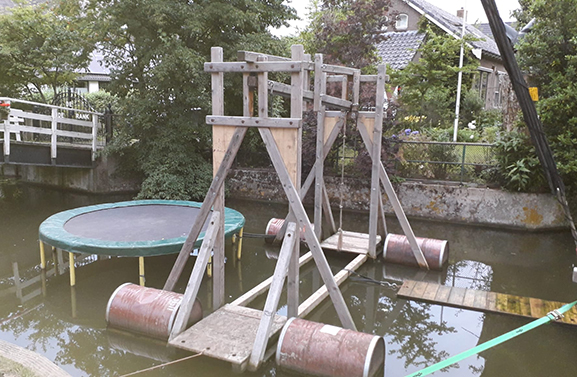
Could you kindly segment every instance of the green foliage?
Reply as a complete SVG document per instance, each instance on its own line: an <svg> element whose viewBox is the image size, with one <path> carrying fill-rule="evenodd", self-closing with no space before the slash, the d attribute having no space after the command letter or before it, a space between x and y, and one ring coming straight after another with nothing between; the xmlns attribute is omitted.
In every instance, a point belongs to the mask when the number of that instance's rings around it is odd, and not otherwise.
<svg viewBox="0 0 577 377"><path fill-rule="evenodd" d="M399 99L401 105L400 118L412 115L422 117L422 124L431 127L448 127L452 122L456 96L456 86L459 69L459 57L461 44L472 40L466 38L463 42L426 23L421 26L422 31L426 33L426 40L418 50L421 56L418 62L410 62L405 69L391 72L391 81L393 85L402 87ZM470 49L465 43L465 59L463 69L463 85L465 89L470 87L472 74L477 70L478 62L471 56Z"/></svg>
<svg viewBox="0 0 577 377"><path fill-rule="evenodd" d="M515 191L532 192L543 191L546 183L535 149L530 139L525 133L513 131L509 133L504 133L496 140L496 150L495 157L498 163L495 173L495 180L508 190Z"/></svg>
<svg viewBox="0 0 577 377"><path fill-rule="evenodd" d="M363 69L365 74L374 73L374 66L379 60L376 48L377 44L383 40L382 30L387 26L395 22L387 18L390 4L390 0L324 0L322 1L313 1L310 17L312 22L298 37L308 53L324 53L324 63L343 65Z"/></svg>
<svg viewBox="0 0 577 377"><path fill-rule="evenodd" d="M286 56L285 44L272 36L266 28L284 25L287 20L295 17L295 12L280 0L223 0L184 2L176 0L90 0L86 10L98 27L106 63L110 65L113 80L109 88L111 93L121 99L115 130L115 139L108 152L120 154L123 171L143 175L144 180L139 198L203 199L212 178L210 161L211 151L211 129L204 124L204 117L210 110L210 75L204 72L203 63L210 60L211 46L223 46L225 60L236 60L237 50L253 50ZM229 75L225 81L225 111L229 114L242 114L241 75Z"/></svg>
<svg viewBox="0 0 577 377"><path fill-rule="evenodd" d="M40 96L43 102L47 102L44 93L46 86L55 92L58 87L71 82L78 76L77 72L87 67L89 63L89 55L94 48L93 30L87 22L80 16L79 9L74 6L75 2L67 0L55 1L54 6L49 7L48 3L34 6L30 6L20 3L12 9L11 13L0 15L0 74L1 79L0 89L3 95L19 96L24 93L31 94L35 90Z"/></svg>
<svg viewBox="0 0 577 377"><path fill-rule="evenodd" d="M477 90L470 90L465 92L462 98L460 106L460 111L459 124L461 127L465 127L471 122L478 119L481 115L484 109L485 104L483 100L479 94Z"/></svg>
<svg viewBox="0 0 577 377"><path fill-rule="evenodd" d="M120 99L116 96L110 93L105 91L99 90L100 91L90 93L86 93L82 96L91 104L95 111L103 113L108 109L109 104L114 114L117 114L120 110Z"/></svg>
<svg viewBox="0 0 577 377"><path fill-rule="evenodd" d="M539 99L537 107L544 129L554 154L558 169L568 190L574 193L577 191L577 115L576 107L577 99L577 21L577 0L522 0L523 10L519 15L523 22L535 16L536 22L532 30L519 45L520 64L529 74L532 85L539 88ZM573 206L577 208L577 195L567 195Z"/></svg>

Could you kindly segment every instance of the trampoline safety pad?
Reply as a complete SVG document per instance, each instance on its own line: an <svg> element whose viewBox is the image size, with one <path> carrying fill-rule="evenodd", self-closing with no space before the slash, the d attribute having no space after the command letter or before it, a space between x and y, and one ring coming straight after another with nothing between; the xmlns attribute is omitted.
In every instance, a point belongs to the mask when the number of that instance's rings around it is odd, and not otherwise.
<svg viewBox="0 0 577 377"><path fill-rule="evenodd" d="M52 215L41 224L39 230L40 241L57 248L70 252L102 255L136 257L154 256L178 253L185 241L200 211L201 203L189 201L151 200L139 200L87 206L65 211ZM245 220L242 214L230 208L225 208L225 236L230 237L244 226ZM196 248L203 242L204 231L210 218L210 214L195 245Z"/></svg>

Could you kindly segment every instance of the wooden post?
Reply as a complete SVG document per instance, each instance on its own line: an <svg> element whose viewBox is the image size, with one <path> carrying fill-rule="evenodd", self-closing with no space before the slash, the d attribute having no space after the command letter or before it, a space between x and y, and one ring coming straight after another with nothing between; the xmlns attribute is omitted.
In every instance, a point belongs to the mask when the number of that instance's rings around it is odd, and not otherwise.
<svg viewBox="0 0 577 377"><path fill-rule="evenodd" d="M321 97L326 91L326 75L322 72L323 60L323 54L315 54L315 85L314 98L315 110L317 110L317 130L316 141L315 164L315 184L314 207L314 228L317 238L321 240L322 232L322 214L323 194L324 178L323 174L324 170L324 152L323 154L324 139L325 106L321 102Z"/></svg>
<svg viewBox="0 0 577 377"><path fill-rule="evenodd" d="M92 146L91 144L92 152L92 161L96 161L97 143L97 139L99 123L97 114L92 114Z"/></svg>
<svg viewBox="0 0 577 377"><path fill-rule="evenodd" d="M281 134L277 134L278 140L284 140L283 155L284 166L288 168L291 180L297 188L297 195L300 191L301 179L302 155L302 127L296 130L292 129L283 130ZM295 242L289 265L287 284L287 317L293 317L298 315L299 297L299 266L300 242ZM292 118L302 118L303 108L303 68L298 72L291 73L291 95L290 114ZM291 48L291 60L301 62L304 60L304 49L302 45L293 45ZM295 232L295 239L300 240L300 227L297 226ZM289 206L289 215L293 212Z"/></svg>
<svg viewBox="0 0 577 377"><path fill-rule="evenodd" d="M57 108L52 108L51 113L51 118L52 116L51 123L51 158L53 166L56 162L57 154L57 122L58 112Z"/></svg>
<svg viewBox="0 0 577 377"><path fill-rule="evenodd" d="M375 123L373 128L372 143L372 150L371 157L372 161L371 178L370 212L369 215L369 246L368 253L371 258L376 258L376 246L379 202L381 197L379 179L379 167L381 163L381 148L382 130L385 90L385 76L386 74L384 65L379 65L378 72L376 94L376 105Z"/></svg>
<svg viewBox="0 0 577 377"><path fill-rule="evenodd" d="M57 248L56 247L56 252L58 268L58 274L61 275L65 273L65 268L63 256L63 252L61 249Z"/></svg>
<svg viewBox="0 0 577 377"><path fill-rule="evenodd" d="M7 118L4 122L4 156L5 162L9 162L10 150L10 123L8 119Z"/></svg>
<svg viewBox="0 0 577 377"><path fill-rule="evenodd" d="M22 294L22 286L18 268L18 263L14 261L12 265L13 269L14 279L14 284L16 291L16 297L21 300L22 300L23 295Z"/></svg>
<svg viewBox="0 0 577 377"><path fill-rule="evenodd" d="M192 308L196 299L205 270L215 242L218 231L218 225L221 217L220 212L214 210L209 225L206 230L205 235L190 277L179 309L171 332L169 340L171 340L184 330L189 320Z"/></svg>
<svg viewBox="0 0 577 377"><path fill-rule="evenodd" d="M287 225L287 231L285 235L273 276L272 282L269 290L256 336L249 362L249 370L256 371L264 357L270 333L271 325L277 310L285 279L287 275L289 263L293 252L296 241L295 233L296 229L296 224L292 222Z"/></svg>
<svg viewBox="0 0 577 377"><path fill-rule="evenodd" d="M225 257L224 214L225 203L224 185L218 190L214 205L214 210L224 215L220 217L218 226L219 230L215 243L212 260L213 300L214 310L219 308L225 303L225 278L224 261ZM230 142L234 133L234 128L225 126L214 125L212 128L213 136L213 177L215 177L223 159L226 149ZM216 73L211 73L212 95L212 115L224 115L224 72L218 72ZM211 62L223 62L223 51L221 47L211 47Z"/></svg>

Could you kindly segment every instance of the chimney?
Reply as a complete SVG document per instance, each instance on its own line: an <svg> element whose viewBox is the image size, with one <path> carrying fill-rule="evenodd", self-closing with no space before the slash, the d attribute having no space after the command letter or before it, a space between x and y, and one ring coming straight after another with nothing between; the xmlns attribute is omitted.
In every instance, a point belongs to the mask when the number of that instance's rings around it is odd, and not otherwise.
<svg viewBox="0 0 577 377"><path fill-rule="evenodd" d="M464 9L462 8L458 10L457 11L457 17L460 18L464 18Z"/></svg>

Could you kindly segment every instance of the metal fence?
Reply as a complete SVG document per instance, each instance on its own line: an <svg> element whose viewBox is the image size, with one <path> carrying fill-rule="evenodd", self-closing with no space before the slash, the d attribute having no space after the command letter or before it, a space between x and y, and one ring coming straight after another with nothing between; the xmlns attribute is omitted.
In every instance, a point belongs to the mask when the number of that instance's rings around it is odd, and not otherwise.
<svg viewBox="0 0 577 377"><path fill-rule="evenodd" d="M493 144L479 143L436 142L424 141L398 141L394 143L395 166L398 176L406 178L465 182L486 182L488 170L497 165Z"/></svg>

